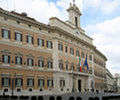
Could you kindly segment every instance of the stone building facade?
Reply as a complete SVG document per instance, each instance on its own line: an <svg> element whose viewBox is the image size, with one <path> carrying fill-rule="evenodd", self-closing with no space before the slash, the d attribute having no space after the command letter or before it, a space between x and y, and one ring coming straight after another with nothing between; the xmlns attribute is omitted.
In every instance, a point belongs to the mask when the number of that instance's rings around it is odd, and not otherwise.
<svg viewBox="0 0 120 100"><path fill-rule="evenodd" d="M14 92L14 94L21 95L33 95L31 94L37 95L44 94L69 93L73 91L76 92L88 90L92 89L101 91L105 90L106 70L105 72L107 58L98 50L96 48L93 44L93 39L86 35L85 31L80 27L80 20L81 12L75 4L71 4L67 10L69 14L69 20L65 22L55 17L50 18L48 25L41 23L37 21L33 18L28 17L26 13L19 14L13 11L11 12L0 9L0 89L1 93L6 92L6 94L10 94ZM89 69L81 72L79 69L80 68L79 63L79 56L81 59L82 68L86 58L88 63Z"/></svg>
<svg viewBox="0 0 120 100"><path fill-rule="evenodd" d="M106 69L106 79L107 83L106 81L107 85L107 90L110 91L115 91L115 79L108 69Z"/></svg>

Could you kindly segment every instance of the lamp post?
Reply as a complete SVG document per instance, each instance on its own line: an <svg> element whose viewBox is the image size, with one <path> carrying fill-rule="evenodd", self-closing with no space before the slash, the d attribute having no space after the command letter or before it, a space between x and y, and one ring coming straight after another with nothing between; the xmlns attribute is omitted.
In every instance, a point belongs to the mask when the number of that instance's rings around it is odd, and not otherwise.
<svg viewBox="0 0 120 100"><path fill-rule="evenodd" d="M72 92L74 92L74 72L73 71L74 71L72 66L72 74L73 81Z"/></svg>
<svg viewBox="0 0 120 100"><path fill-rule="evenodd" d="M15 72L13 79L12 77L12 97L14 94L14 86L15 82L16 74Z"/></svg>

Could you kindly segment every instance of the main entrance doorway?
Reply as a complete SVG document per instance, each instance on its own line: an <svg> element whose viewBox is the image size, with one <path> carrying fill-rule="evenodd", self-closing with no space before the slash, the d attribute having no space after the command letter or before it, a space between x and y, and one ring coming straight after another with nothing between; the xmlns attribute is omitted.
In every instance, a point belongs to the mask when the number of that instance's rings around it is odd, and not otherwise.
<svg viewBox="0 0 120 100"><path fill-rule="evenodd" d="M81 91L81 80L78 80L78 89L80 93Z"/></svg>

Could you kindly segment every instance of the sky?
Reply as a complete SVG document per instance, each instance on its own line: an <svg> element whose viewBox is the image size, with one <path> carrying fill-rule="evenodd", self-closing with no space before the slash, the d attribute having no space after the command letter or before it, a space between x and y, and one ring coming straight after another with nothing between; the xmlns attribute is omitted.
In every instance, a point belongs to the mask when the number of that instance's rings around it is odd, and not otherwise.
<svg viewBox="0 0 120 100"><path fill-rule="evenodd" d="M80 21L81 21L81 26L86 32L86 34L94 39L93 42L97 49L101 51L108 59L106 66L110 71L112 74L119 73L120 75L120 53L119 55L120 49L120 5L120 0L76 0L76 4L79 8L82 14ZM0 7L6 10L13 11L13 10L20 13L22 12L26 12L28 15L29 16L34 18L39 21L43 23L48 24L49 20L49 18L53 17L57 17L62 20L64 21L68 20L68 14L66 10L69 6L70 2L72 2L72 0L0 0Z"/></svg>

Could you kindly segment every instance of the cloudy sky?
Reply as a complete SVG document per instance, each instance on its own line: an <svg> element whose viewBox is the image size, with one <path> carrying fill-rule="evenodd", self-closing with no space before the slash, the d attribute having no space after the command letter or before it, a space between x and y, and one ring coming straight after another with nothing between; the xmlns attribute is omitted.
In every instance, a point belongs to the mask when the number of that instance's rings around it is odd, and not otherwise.
<svg viewBox="0 0 120 100"><path fill-rule="evenodd" d="M94 39L94 44L100 51L106 55L108 59L107 64L107 68L109 68L111 73L120 73L120 53L119 55L120 49L120 6L120 0L76 0L76 4L80 9L83 15L81 17L81 26L84 30L85 29L87 35L88 35ZM0 7L1 7L9 11L14 10L20 13L23 12L27 12L29 16L34 18L39 21L47 24L50 17L51 17L55 16L64 21L68 19L68 15L66 11L66 10L69 6L69 3L73 0L0 0Z"/></svg>

